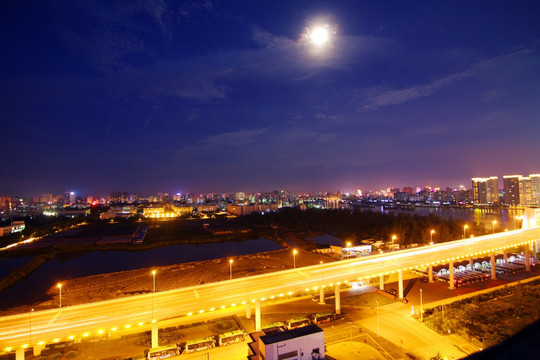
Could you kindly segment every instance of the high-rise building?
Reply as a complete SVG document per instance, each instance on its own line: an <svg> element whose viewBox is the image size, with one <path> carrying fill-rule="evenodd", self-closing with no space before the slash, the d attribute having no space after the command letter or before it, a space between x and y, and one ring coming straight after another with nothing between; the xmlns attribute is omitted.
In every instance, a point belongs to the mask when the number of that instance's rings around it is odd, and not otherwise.
<svg viewBox="0 0 540 360"><path fill-rule="evenodd" d="M540 206L540 174L531 174L527 177L519 177L519 197L521 205L530 206Z"/></svg>
<svg viewBox="0 0 540 360"><path fill-rule="evenodd" d="M7 196L0 196L0 212L4 213L8 213L11 212L12 208L12 202L11 197Z"/></svg>
<svg viewBox="0 0 540 360"><path fill-rule="evenodd" d="M529 177L520 177L519 180L519 194L520 204L523 205L527 206L532 205L533 200L532 199L531 178Z"/></svg>
<svg viewBox="0 0 540 360"><path fill-rule="evenodd" d="M478 204L491 204L499 202L498 185L498 177L494 176L487 178L472 178L472 186L473 190L474 202Z"/></svg>
<svg viewBox="0 0 540 360"><path fill-rule="evenodd" d="M520 203L519 183L519 179L523 175L503 175L504 191L505 191L504 196L504 200L505 204L514 206Z"/></svg>
<svg viewBox="0 0 540 360"><path fill-rule="evenodd" d="M235 200L242 201L244 201L246 196L244 192L236 192L235 195Z"/></svg>
<svg viewBox="0 0 540 360"><path fill-rule="evenodd" d="M530 174L529 176L531 179L531 191L534 204L531 205L540 206L540 174Z"/></svg>
<svg viewBox="0 0 540 360"><path fill-rule="evenodd" d="M63 204L66 205L71 205L75 203L76 203L76 196L75 192L71 191L72 192L65 192L63 198Z"/></svg>

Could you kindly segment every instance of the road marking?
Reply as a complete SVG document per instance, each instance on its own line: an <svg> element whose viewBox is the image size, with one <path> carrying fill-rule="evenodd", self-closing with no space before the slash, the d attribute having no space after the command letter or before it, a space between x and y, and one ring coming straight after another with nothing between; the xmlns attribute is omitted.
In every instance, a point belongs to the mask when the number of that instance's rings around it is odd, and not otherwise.
<svg viewBox="0 0 540 360"><path fill-rule="evenodd" d="M197 289L194 288L193 291L196 298L199 298L199 293L198 295Z"/></svg>
<svg viewBox="0 0 540 360"><path fill-rule="evenodd" d="M307 278L311 277L310 276L303 272L299 270L297 272L301 274Z"/></svg>
<svg viewBox="0 0 540 360"><path fill-rule="evenodd" d="M48 323L50 324L54 322L59 316L61 312L61 310L59 310L55 315Z"/></svg>

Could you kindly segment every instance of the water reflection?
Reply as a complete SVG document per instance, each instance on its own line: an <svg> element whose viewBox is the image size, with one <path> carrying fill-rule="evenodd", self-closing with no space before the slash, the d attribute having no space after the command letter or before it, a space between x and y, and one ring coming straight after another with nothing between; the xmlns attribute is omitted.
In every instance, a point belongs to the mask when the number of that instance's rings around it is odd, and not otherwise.
<svg viewBox="0 0 540 360"><path fill-rule="evenodd" d="M507 230L514 230L521 227L521 220L515 219L523 214L524 210L515 208L497 208L489 209L467 208L433 207L417 207L413 210L387 209L381 206L375 209L384 213L390 213L399 214L401 213L414 215L415 214L426 216L430 214L442 217L447 220L452 219L483 224L486 230L492 230L495 226L495 232ZM492 221L496 221L495 225Z"/></svg>

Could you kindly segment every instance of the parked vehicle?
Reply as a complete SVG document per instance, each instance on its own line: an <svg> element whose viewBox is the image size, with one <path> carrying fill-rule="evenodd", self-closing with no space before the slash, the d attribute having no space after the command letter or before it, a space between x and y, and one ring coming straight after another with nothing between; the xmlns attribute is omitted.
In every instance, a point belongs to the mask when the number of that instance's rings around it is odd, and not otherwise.
<svg viewBox="0 0 540 360"><path fill-rule="evenodd" d="M216 346L216 341L211 337L207 337L200 339L196 340L187 342L185 351L188 353L199 351L206 350L213 348Z"/></svg>

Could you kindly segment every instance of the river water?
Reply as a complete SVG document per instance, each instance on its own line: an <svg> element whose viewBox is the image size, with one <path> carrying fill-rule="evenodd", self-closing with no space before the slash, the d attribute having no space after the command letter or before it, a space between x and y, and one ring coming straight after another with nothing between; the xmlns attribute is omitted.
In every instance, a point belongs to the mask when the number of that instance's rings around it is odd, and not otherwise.
<svg viewBox="0 0 540 360"><path fill-rule="evenodd" d="M47 262L25 279L20 281L0 293L0 310L20 304L20 298L25 297L24 304L46 299L43 295L50 287L59 282L70 279L105 273L123 271L156 266L162 266L195 261L200 261L226 257L250 254L281 249L282 247L270 240L263 238L233 242L192 245L182 244L136 252L126 252L114 251L86 253L63 259L57 259ZM31 258L12 258L0 259L0 276L6 276L13 269L21 266Z"/></svg>
<svg viewBox="0 0 540 360"><path fill-rule="evenodd" d="M504 229L513 230L520 228L521 222L515 217L523 215L523 209L505 208L485 209L463 208L435 207L417 207L413 210L387 209L380 206L374 208L364 209L385 213L393 213L397 215L401 213L414 215L416 214L424 216L431 214L442 217L447 220L451 219L458 220L462 220L471 223L479 223L483 224L487 230L491 230L493 226L493 221L496 221L495 227L495 231L503 231Z"/></svg>

